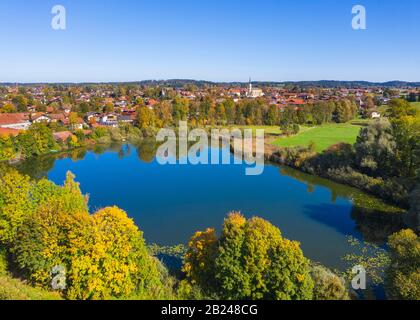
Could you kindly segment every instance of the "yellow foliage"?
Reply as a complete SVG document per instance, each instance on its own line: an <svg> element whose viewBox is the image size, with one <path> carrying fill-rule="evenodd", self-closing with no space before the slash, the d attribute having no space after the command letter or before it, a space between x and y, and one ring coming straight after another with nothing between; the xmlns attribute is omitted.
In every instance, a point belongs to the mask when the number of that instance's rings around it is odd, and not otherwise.
<svg viewBox="0 0 420 320"><path fill-rule="evenodd" d="M214 229L209 228L204 232L198 231L191 239L189 243L189 249L185 256L185 263L182 270L186 273L188 278L190 279L193 284L197 283L201 283L203 281L202 276L206 274L211 273L212 266L214 262L214 256L216 252L217 244L217 239L216 234Z"/></svg>

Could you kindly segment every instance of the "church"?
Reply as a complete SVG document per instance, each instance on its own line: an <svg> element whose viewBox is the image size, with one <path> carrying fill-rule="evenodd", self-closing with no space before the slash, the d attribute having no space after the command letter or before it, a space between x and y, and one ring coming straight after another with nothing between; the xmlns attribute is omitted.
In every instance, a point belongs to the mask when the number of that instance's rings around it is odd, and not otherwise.
<svg viewBox="0 0 420 320"><path fill-rule="evenodd" d="M249 88L247 93L247 97L252 98L258 98L264 96L262 89L258 88L253 88L251 78L249 81Z"/></svg>

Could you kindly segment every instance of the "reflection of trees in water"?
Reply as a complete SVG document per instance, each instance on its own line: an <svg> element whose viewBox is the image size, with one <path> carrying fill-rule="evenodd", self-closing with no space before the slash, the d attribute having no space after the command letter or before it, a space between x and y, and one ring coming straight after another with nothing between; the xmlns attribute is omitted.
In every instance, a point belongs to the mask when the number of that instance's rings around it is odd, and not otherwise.
<svg viewBox="0 0 420 320"><path fill-rule="evenodd" d="M47 176L48 172L53 168L56 158L52 156L42 156L36 157L19 163L14 166L20 173L25 174L29 176L34 179L40 179Z"/></svg>
<svg viewBox="0 0 420 320"><path fill-rule="evenodd" d="M404 211L391 205L386 204L381 200L366 194L355 188L339 184L329 180L315 176L307 174L289 167L281 167L279 170L281 175L286 175L307 185L308 187L308 193L313 193L316 186L320 186L328 189L331 193L331 200L334 204L339 196L353 201L353 206L351 214L351 218L355 221L357 231L360 232L365 241L381 245L386 243L389 236L398 231L406 227L403 221Z"/></svg>
<svg viewBox="0 0 420 320"><path fill-rule="evenodd" d="M73 161L77 161L82 160L86 157L87 151L87 149L83 148L81 149L76 149L69 152L69 156ZM66 157L62 157L60 158L64 158Z"/></svg>
<svg viewBox="0 0 420 320"><path fill-rule="evenodd" d="M137 148L137 155L140 160L146 163L150 163L154 161L159 145L156 141L152 140L151 141L147 140L139 142L135 147Z"/></svg>
<svg viewBox="0 0 420 320"><path fill-rule="evenodd" d="M380 245L386 244L389 236L405 228L406 227L403 221L403 214L392 214L385 212L369 210L370 209L354 206L351 213L351 217L356 223L357 230L362 234L364 241Z"/></svg>
<svg viewBox="0 0 420 320"><path fill-rule="evenodd" d="M147 139L140 142L135 145L137 149L138 158L143 162L150 163L154 161L156 157L159 146L162 145L162 142L157 142L154 140ZM195 144L195 142L187 142L187 153L180 153L181 151L179 147L179 139L174 141L176 148L174 148L175 154L171 153L164 155L167 157L174 157L177 161L181 158L187 156L189 148ZM168 150L169 152L172 150Z"/></svg>
<svg viewBox="0 0 420 320"><path fill-rule="evenodd" d="M92 150L95 154L96 155L101 155L105 153L108 149L108 146L104 145L95 145Z"/></svg>
<svg viewBox="0 0 420 320"><path fill-rule="evenodd" d="M122 158L128 157L130 156L132 152L132 148L131 145L127 144L125 145L121 145L119 150L118 153L119 159L124 159Z"/></svg>
<svg viewBox="0 0 420 320"><path fill-rule="evenodd" d="M288 176L307 185L310 193L314 192L316 186L324 187L329 189L331 193L331 201L335 203L338 197L348 198L348 199L352 198L353 193L359 190L344 185L338 184L332 181L312 175L303 172L289 167L279 167L279 171L282 176Z"/></svg>
<svg viewBox="0 0 420 320"><path fill-rule="evenodd" d="M48 173L54 166L55 161L59 159L64 159L69 158L75 161L83 160L87 154L87 150L85 148L81 148L57 154L53 154L40 156L25 160L13 166L21 173L25 174L35 179L40 179L46 177Z"/></svg>

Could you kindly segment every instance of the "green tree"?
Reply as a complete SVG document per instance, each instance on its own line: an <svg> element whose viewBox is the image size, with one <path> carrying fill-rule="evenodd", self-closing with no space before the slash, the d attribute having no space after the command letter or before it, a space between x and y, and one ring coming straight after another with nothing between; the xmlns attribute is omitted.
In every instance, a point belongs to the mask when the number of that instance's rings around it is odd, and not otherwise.
<svg viewBox="0 0 420 320"><path fill-rule="evenodd" d="M9 103L5 103L0 109L0 113L13 113L17 111L16 107L13 104Z"/></svg>
<svg viewBox="0 0 420 320"><path fill-rule="evenodd" d="M140 108L137 112L137 119L138 127L141 129L146 129L155 127L156 119L155 112L147 107L140 107Z"/></svg>
<svg viewBox="0 0 420 320"><path fill-rule="evenodd" d="M404 230L391 236L388 244L390 249L391 263L387 271L387 283L388 293L392 299L416 300L420 300L420 238L411 230Z"/></svg>
<svg viewBox="0 0 420 320"><path fill-rule="evenodd" d="M283 111L280 116L280 128L283 132L283 134L289 135L293 134L293 124L295 124L299 121L297 121L297 116L296 111L294 107L285 107Z"/></svg>
<svg viewBox="0 0 420 320"><path fill-rule="evenodd" d="M216 113L217 123L221 125L226 123L226 118L227 120L226 113L225 107L223 103L218 103L216 106Z"/></svg>
<svg viewBox="0 0 420 320"><path fill-rule="evenodd" d="M170 102L168 101L163 101L157 106L156 111L156 117L162 121L162 127L164 127L172 125L173 121L172 114L172 106Z"/></svg>
<svg viewBox="0 0 420 320"><path fill-rule="evenodd" d="M335 116L338 123L345 123L349 121L355 117L357 113L357 106L351 101L347 99L344 99L344 100L336 102Z"/></svg>
<svg viewBox="0 0 420 320"><path fill-rule="evenodd" d="M420 185L419 183L415 189L411 192L409 205L410 203L410 209L408 215L408 224L414 228L417 232L420 232Z"/></svg>
<svg viewBox="0 0 420 320"><path fill-rule="evenodd" d="M22 225L27 215L34 209L30 199L30 193L32 185L28 176L24 176L13 170L5 174L0 176L0 243L2 243L9 247L14 243L19 229Z"/></svg>
<svg viewBox="0 0 420 320"><path fill-rule="evenodd" d="M17 95L12 99L12 103L14 104L19 112L26 112L27 110L28 104L28 100L24 95L20 94L18 95Z"/></svg>
<svg viewBox="0 0 420 320"><path fill-rule="evenodd" d="M395 168L395 154L397 145L394 137L391 123L386 119L382 119L373 122L367 127L362 129L357 139L355 146L357 163L360 168L369 174L374 175L390 176L393 175Z"/></svg>
<svg viewBox="0 0 420 320"><path fill-rule="evenodd" d="M394 119L399 119L406 116L415 116L417 112L416 108L410 104L410 103L405 100L401 99L394 99L392 100L391 100L388 106L386 113L387 117Z"/></svg>
<svg viewBox="0 0 420 320"><path fill-rule="evenodd" d="M303 255L299 243L282 238L280 230L261 218L253 218L247 221L240 213L231 213L225 220L220 239L215 240L214 231L209 230L205 233L200 233L193 238L187 253L187 257L199 257L194 259L187 259L183 269L187 271L187 278L191 283L201 285L204 292L211 292L225 299L297 299L312 299L313 282L309 274L309 262ZM208 281L214 277L214 281Z"/></svg>
<svg viewBox="0 0 420 320"><path fill-rule="evenodd" d="M265 122L266 125L272 125L270 126L278 125L279 123L279 118L280 116L278 107L274 105L270 105L268 109L268 110Z"/></svg>
<svg viewBox="0 0 420 320"><path fill-rule="evenodd" d="M184 121L188 120L189 110L189 100L185 98L176 97L172 102L173 118L176 124L177 124L178 121Z"/></svg>
<svg viewBox="0 0 420 320"><path fill-rule="evenodd" d="M232 99L228 99L224 101L224 105L226 114L226 117L228 124L232 124L235 122L236 112L236 108L235 103Z"/></svg>
<svg viewBox="0 0 420 320"><path fill-rule="evenodd" d="M404 116L397 119L392 119L393 135L396 142L396 153L395 158L396 162L394 164L399 175L404 177L413 178L420 174L420 118L412 116Z"/></svg>
<svg viewBox="0 0 420 320"><path fill-rule="evenodd" d="M5 135L0 134L0 161L4 161L12 159L15 155L15 149L13 141L13 139L11 136Z"/></svg>
<svg viewBox="0 0 420 320"><path fill-rule="evenodd" d="M36 156L58 149L58 146L54 139L51 129L44 123L34 123L28 130L21 134L17 138L17 144L18 148L23 156L27 158L34 156Z"/></svg>

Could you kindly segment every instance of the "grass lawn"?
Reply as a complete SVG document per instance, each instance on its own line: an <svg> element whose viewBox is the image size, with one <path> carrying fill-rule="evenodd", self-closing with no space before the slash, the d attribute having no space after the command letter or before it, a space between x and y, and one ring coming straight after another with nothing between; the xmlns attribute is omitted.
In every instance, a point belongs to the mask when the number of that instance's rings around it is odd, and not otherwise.
<svg viewBox="0 0 420 320"><path fill-rule="evenodd" d="M420 113L420 102L412 102L411 105L415 106Z"/></svg>
<svg viewBox="0 0 420 320"><path fill-rule="evenodd" d="M306 127L302 127L300 133L294 136L280 138L274 141L273 144L280 147L308 146L311 142L315 142L317 152L321 152L327 149L331 146L338 143L345 143L354 144L362 127L360 125L356 125L349 123L344 124L329 124L310 128Z"/></svg>

